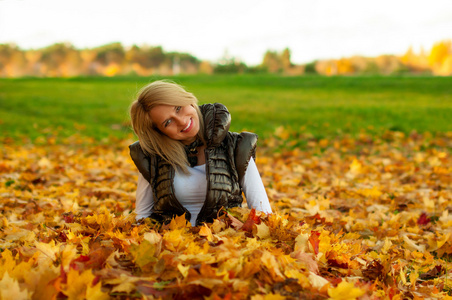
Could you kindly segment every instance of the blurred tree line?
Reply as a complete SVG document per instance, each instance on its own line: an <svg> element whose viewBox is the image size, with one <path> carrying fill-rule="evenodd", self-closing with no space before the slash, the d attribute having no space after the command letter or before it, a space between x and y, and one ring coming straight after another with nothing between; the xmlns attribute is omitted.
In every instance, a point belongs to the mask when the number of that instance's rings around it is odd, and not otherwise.
<svg viewBox="0 0 452 300"><path fill-rule="evenodd" d="M190 74L198 72L201 62L195 57L186 53L166 52L159 46L155 47L145 46L139 47L135 45L128 48L123 47L121 43L113 43L90 49L77 50L69 43L59 43L37 50L22 50L14 45L0 45L0 77L36 76L57 77L88 76L103 76L130 75L147 76L153 74L159 74L166 75L184 73Z"/></svg>
<svg viewBox="0 0 452 300"><path fill-rule="evenodd" d="M16 77L27 76L50 77L97 76L133 75L138 76L160 75L167 76L181 74L193 74L202 73L206 74L221 73L273 73L285 75L294 75L313 74L328 75L378 74L385 75L409 73L441 75L452 75L452 46L451 41L442 41L435 44L429 52L423 50L419 53L415 53L411 47L403 56L389 55L383 55L376 57L369 57L357 56L346 58L314 61L306 64L292 64L291 59L291 51L287 48L280 52L271 50L266 51L261 64L254 66L249 66L226 53L217 63L202 61L188 53L166 52L159 46L137 46L125 47L120 43L113 43L90 49L77 49L69 43L58 43L38 50L23 50L12 44L0 44L0 77Z"/></svg>

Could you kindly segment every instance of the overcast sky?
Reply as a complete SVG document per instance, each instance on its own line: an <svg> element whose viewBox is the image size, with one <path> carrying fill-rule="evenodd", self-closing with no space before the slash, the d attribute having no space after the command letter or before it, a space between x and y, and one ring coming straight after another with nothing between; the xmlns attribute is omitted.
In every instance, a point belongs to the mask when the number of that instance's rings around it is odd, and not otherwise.
<svg viewBox="0 0 452 300"><path fill-rule="evenodd" d="M0 43L14 43L24 49L44 47L57 42L71 42L76 48L94 47L118 41L125 46L139 45L162 46L165 51L187 52L199 58L214 62L220 59L226 52L250 65L259 64L266 50L282 51L286 46L291 50L293 63L304 63L316 59L345 57L355 55L374 56L382 54L403 54L411 45L417 53L422 45L428 51L435 42L446 39L452 39L452 0L376 0L229 0L225 1L205 0L124 0L120 1L110 0L0 0Z"/></svg>

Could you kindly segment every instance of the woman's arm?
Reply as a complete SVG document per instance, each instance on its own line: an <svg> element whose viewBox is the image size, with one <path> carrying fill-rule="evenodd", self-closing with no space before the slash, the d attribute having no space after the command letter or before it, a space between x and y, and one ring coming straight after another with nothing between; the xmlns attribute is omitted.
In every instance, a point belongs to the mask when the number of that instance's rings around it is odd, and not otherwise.
<svg viewBox="0 0 452 300"><path fill-rule="evenodd" d="M136 206L135 204L136 220L148 217L152 214L153 206L154 206L153 193L152 188L148 181L145 179L141 173L139 173L136 194Z"/></svg>
<svg viewBox="0 0 452 300"><path fill-rule="evenodd" d="M267 213L272 213L272 211L266 192L259 173L256 165L253 158L251 157L247 168L245 174L242 179L241 184L244 193L246 198L248 207L250 208L254 208L259 211Z"/></svg>

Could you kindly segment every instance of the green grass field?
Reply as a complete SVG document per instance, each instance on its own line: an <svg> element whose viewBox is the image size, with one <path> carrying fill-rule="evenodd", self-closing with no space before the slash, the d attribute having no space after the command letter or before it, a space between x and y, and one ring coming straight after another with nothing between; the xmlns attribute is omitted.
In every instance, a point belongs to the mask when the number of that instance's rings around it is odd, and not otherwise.
<svg viewBox="0 0 452 300"><path fill-rule="evenodd" d="M445 132L452 131L452 77L285 77L269 75L228 75L200 76L180 76L170 78L195 94L201 103L220 102L226 105L232 114L232 131L246 130L256 132L262 137L269 137L280 125L296 130L302 130L319 138L340 135L345 133L356 134L363 129L377 134L387 130L407 132L416 131ZM13 79L0 79L0 124L2 136L17 139L26 136L32 141L40 136L55 135L66 137L78 133L100 139L110 136L125 137L131 133L128 123L128 107L139 89L147 83L159 78L122 77L118 78L103 78L41 79L35 78Z"/></svg>

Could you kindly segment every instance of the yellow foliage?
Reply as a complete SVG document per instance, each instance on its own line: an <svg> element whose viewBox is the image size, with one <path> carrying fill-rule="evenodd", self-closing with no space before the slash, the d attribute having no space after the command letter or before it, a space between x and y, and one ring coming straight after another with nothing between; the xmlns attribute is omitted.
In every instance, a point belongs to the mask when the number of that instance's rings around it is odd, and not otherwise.
<svg viewBox="0 0 452 300"><path fill-rule="evenodd" d="M365 290L359 289L361 288L356 288L354 284L349 282L343 281L335 288L328 288L328 294L330 297L330 299L339 300L352 300L362 296L366 293Z"/></svg>
<svg viewBox="0 0 452 300"><path fill-rule="evenodd" d="M15 298L51 299L65 296L71 299L98 299L135 297L170 299L177 297L196 298L204 290L213 299L248 299L279 298L283 295L292 295L296 298L310 297L339 299L382 298L390 292L393 299L403 299L409 291L421 298L445 298L450 285L447 273L452 267L449 258L452 254L452 216L449 211L452 161L448 148L452 141L452 136L423 135L415 139L399 134L389 141L376 137L358 157L353 145L359 141L349 137L314 143L309 148L279 152L259 153L257 163L270 198L273 215L259 214L247 221L251 211L245 207L229 209L227 214L199 227L192 227L183 216L174 218L169 224L161 225L147 220L139 225L134 222L133 208L137 172L127 155L126 143L119 149L97 146L90 147L89 153L67 146L50 144L45 147L5 145L0 154L0 203L4 206L0 234L0 286ZM275 146L296 135L281 126L274 136Z"/></svg>
<svg viewBox="0 0 452 300"><path fill-rule="evenodd" d="M104 75L110 77L114 76L120 72L120 66L114 63L109 65L104 69Z"/></svg>
<svg viewBox="0 0 452 300"><path fill-rule="evenodd" d="M25 289L24 290L20 288L18 281L13 278L10 277L8 272L7 272L3 274L3 278L0 281L0 295L2 300L25 300L30 298L31 294L30 292Z"/></svg>
<svg viewBox="0 0 452 300"><path fill-rule="evenodd" d="M428 57L428 59L430 66L434 67L436 65L440 65L445 61L449 54L452 54L452 45L451 41L442 41L434 44Z"/></svg>
<svg viewBox="0 0 452 300"><path fill-rule="evenodd" d="M98 300L109 299L108 294L101 291L101 284L100 282L94 285L93 284L95 277L90 270L86 270L81 273L71 268L67 275L67 283L63 285L62 292L64 294L70 299L89 299Z"/></svg>

